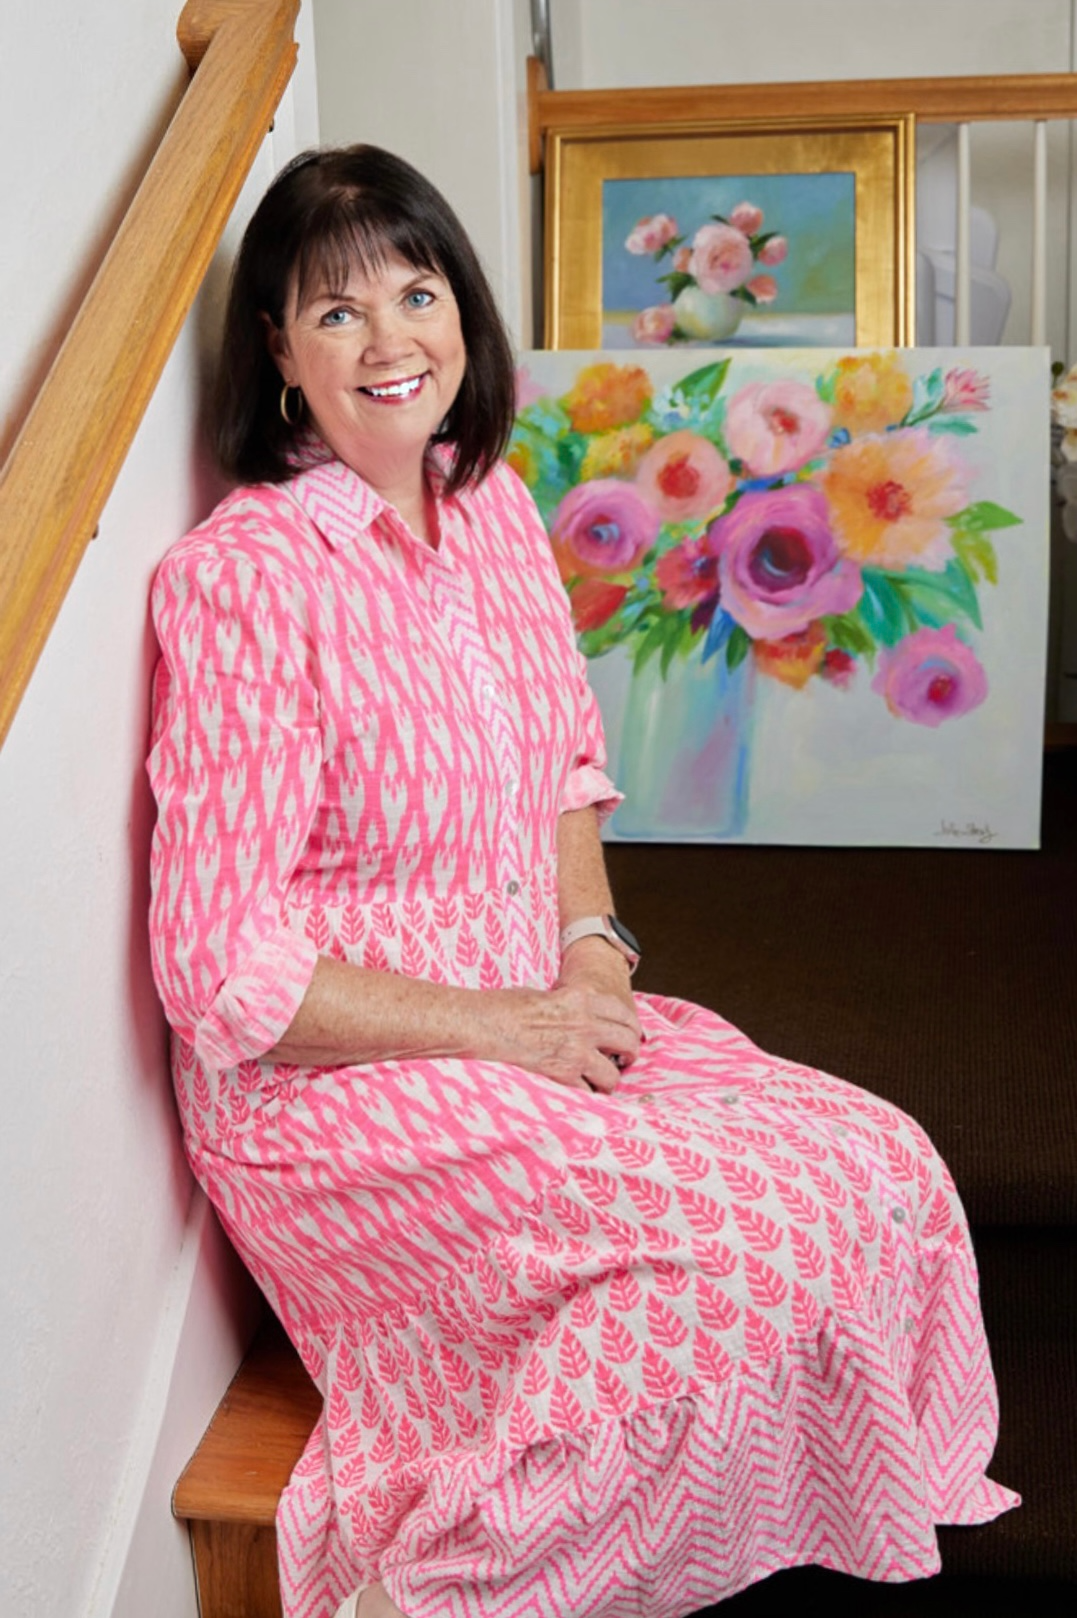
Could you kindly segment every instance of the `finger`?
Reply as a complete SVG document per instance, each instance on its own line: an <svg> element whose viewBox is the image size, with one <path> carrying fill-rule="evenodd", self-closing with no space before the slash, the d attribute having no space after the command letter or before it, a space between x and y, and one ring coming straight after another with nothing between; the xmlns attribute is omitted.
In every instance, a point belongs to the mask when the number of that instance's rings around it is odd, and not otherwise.
<svg viewBox="0 0 1077 1618"><path fill-rule="evenodd" d="M615 1091L620 1082L620 1072L612 1059L601 1051L595 1051L583 1074L584 1081L594 1090L607 1095Z"/></svg>

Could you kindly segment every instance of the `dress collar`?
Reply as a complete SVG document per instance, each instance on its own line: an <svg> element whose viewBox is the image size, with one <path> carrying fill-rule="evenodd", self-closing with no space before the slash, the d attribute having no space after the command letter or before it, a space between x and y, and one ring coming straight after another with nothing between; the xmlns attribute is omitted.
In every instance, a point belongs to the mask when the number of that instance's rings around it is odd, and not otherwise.
<svg viewBox="0 0 1077 1618"><path fill-rule="evenodd" d="M413 536L394 508L357 473L336 457L324 441L309 429L298 434L288 459L296 468L295 475L283 485L321 533L332 549L354 544L356 538L383 516L395 532L409 539L427 555L439 554ZM446 507L453 505L442 495L448 451L438 446L430 456L431 479L440 510L442 540L444 544Z"/></svg>

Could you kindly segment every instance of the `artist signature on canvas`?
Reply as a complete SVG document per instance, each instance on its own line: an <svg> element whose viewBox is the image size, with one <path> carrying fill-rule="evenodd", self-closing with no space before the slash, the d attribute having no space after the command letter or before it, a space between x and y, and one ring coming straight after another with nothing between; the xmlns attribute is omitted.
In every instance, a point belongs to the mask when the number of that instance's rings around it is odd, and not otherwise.
<svg viewBox="0 0 1077 1618"><path fill-rule="evenodd" d="M983 845L989 844L996 839L999 834L987 822L981 823L971 820L960 823L943 818L935 836L965 840L971 839Z"/></svg>

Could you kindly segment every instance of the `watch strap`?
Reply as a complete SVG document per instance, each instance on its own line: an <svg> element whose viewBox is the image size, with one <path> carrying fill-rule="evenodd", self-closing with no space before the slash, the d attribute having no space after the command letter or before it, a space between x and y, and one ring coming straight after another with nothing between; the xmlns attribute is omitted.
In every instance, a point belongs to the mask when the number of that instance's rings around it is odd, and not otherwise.
<svg viewBox="0 0 1077 1618"><path fill-rule="evenodd" d="M587 936L600 936L628 961L630 968L633 973L640 959L640 951L633 948L620 934L609 915L595 915L580 918L568 925L560 934L560 949L562 956L572 944Z"/></svg>

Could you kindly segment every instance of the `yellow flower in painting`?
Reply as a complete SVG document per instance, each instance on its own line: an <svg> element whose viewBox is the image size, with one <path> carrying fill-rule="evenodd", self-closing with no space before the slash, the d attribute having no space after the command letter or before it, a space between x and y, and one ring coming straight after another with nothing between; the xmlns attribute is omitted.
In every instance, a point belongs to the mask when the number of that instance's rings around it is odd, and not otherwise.
<svg viewBox="0 0 1077 1618"><path fill-rule="evenodd" d="M823 664L827 640L827 632L817 620L804 631L776 641L759 640L754 643L752 648L756 665L761 672L795 689L802 689Z"/></svg>
<svg viewBox="0 0 1077 1618"><path fill-rule="evenodd" d="M638 422L629 426L592 438L585 453L580 472L580 481L612 476L631 476L642 456L654 439L654 430L646 424Z"/></svg>
<svg viewBox="0 0 1077 1618"><path fill-rule="evenodd" d="M971 471L958 456L951 441L933 435L924 428L911 428L859 439L837 449L817 482L829 506L833 530L842 553L862 565L899 570L911 565L941 571L952 555L951 532L946 520L968 506Z"/></svg>
<svg viewBox="0 0 1077 1618"><path fill-rule="evenodd" d="M531 445L521 439L517 438L512 444L506 456L509 465L529 488L533 488L538 478L538 460Z"/></svg>
<svg viewBox="0 0 1077 1618"><path fill-rule="evenodd" d="M897 355L892 353L872 353L863 355L843 357L836 366L833 408L834 426L844 427L853 435L880 432L904 419L913 402L913 386Z"/></svg>
<svg viewBox="0 0 1077 1618"><path fill-rule="evenodd" d="M635 366L620 366L611 362L600 362L581 369L572 388L562 401L574 430L583 434L608 432L637 421L652 396L652 384L645 369Z"/></svg>

